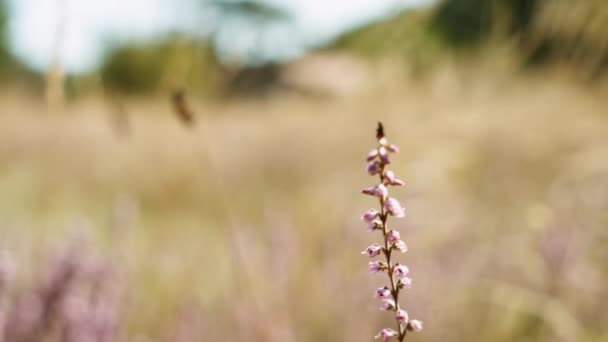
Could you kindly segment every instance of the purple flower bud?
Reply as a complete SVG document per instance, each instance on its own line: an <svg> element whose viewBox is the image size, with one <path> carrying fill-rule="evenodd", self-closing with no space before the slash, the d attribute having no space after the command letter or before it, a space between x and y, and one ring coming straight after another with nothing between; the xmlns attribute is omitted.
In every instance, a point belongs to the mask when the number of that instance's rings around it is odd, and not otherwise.
<svg viewBox="0 0 608 342"><path fill-rule="evenodd" d="M371 223L375 220L378 215L378 211L374 209L370 209L361 216L361 220L367 223Z"/></svg>
<svg viewBox="0 0 608 342"><path fill-rule="evenodd" d="M408 250L407 245L401 240L399 240L394 243L393 248L398 250L403 253L407 251Z"/></svg>
<svg viewBox="0 0 608 342"><path fill-rule="evenodd" d="M397 332L391 329L382 329L375 337L375 339L381 339L384 341L388 341L393 337L397 336Z"/></svg>
<svg viewBox="0 0 608 342"><path fill-rule="evenodd" d="M415 319L410 321L407 327L408 330L416 332L420 332L423 328L423 322Z"/></svg>
<svg viewBox="0 0 608 342"><path fill-rule="evenodd" d="M389 144L387 147L388 151L394 153L398 153L400 150L398 146L394 144Z"/></svg>
<svg viewBox="0 0 608 342"><path fill-rule="evenodd" d="M384 287L380 287L376 290L375 295L376 298L387 298L391 296L391 292L389 288L385 286Z"/></svg>
<svg viewBox="0 0 608 342"><path fill-rule="evenodd" d="M401 265L397 263L394 267L393 270L393 274L398 278L403 278L407 276L409 272L409 268L407 266L403 265Z"/></svg>
<svg viewBox="0 0 608 342"><path fill-rule="evenodd" d="M397 310L395 316L396 320L401 324L407 324L409 320L409 316L407 312L405 310L399 309L401 310Z"/></svg>
<svg viewBox="0 0 608 342"><path fill-rule="evenodd" d="M388 198L385 203L385 209L389 214L394 216L397 217L404 217L405 215L405 210L396 199L392 198Z"/></svg>
<svg viewBox="0 0 608 342"><path fill-rule="evenodd" d="M368 162L373 160L374 159L378 156L378 151L379 150L375 149L368 154L366 159Z"/></svg>
<svg viewBox="0 0 608 342"><path fill-rule="evenodd" d="M404 277L400 279L398 283L398 286L400 289L405 288L411 288L412 284L412 279L407 277Z"/></svg>
<svg viewBox="0 0 608 342"><path fill-rule="evenodd" d="M381 261L372 261L374 262L369 262L369 272L373 274L377 273L377 272L385 270L387 267L385 263Z"/></svg>
<svg viewBox="0 0 608 342"><path fill-rule="evenodd" d="M375 189L375 193L373 194L379 198L386 199L388 195L388 190L384 184L378 184Z"/></svg>
<svg viewBox="0 0 608 342"><path fill-rule="evenodd" d="M390 164L390 161L387 149L385 147L381 147L378 149L378 153L380 157L380 161L385 164Z"/></svg>
<svg viewBox="0 0 608 342"><path fill-rule="evenodd" d="M404 181L399 179L396 179L394 172L389 170L385 174L385 178L387 182L387 184L396 186L400 186L404 185Z"/></svg>
<svg viewBox="0 0 608 342"><path fill-rule="evenodd" d="M377 175L380 171L380 167L378 163L376 162L371 162L367 164L366 168L366 172L372 176Z"/></svg>
<svg viewBox="0 0 608 342"><path fill-rule="evenodd" d="M388 195L388 190L385 185L380 183L372 187L369 187L361 190L361 193L369 195L377 196L378 198L385 199Z"/></svg>
<svg viewBox="0 0 608 342"><path fill-rule="evenodd" d="M390 310L394 310L396 307L395 301L392 299L385 299L384 298L382 307L379 308L382 310L388 311Z"/></svg>
<svg viewBox="0 0 608 342"><path fill-rule="evenodd" d="M362 251L361 254L367 255L371 258L372 258L379 255L381 253L382 249L378 244L373 244L366 248L366 250Z"/></svg>
<svg viewBox="0 0 608 342"><path fill-rule="evenodd" d="M400 234L398 231L392 230L388 232L387 236L387 240L391 245L397 242L400 238Z"/></svg>
<svg viewBox="0 0 608 342"><path fill-rule="evenodd" d="M368 227L367 231L370 232L371 232L374 230L381 229L382 227L382 221L378 219L376 219L369 223L368 222Z"/></svg>

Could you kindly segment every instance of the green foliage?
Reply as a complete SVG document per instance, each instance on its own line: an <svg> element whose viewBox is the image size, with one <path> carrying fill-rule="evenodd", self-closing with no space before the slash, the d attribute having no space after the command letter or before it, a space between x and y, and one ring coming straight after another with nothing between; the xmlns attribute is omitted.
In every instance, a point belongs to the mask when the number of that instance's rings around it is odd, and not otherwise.
<svg viewBox="0 0 608 342"><path fill-rule="evenodd" d="M10 52L8 46L7 28L8 18L8 8L6 0L0 0L0 76L5 77L14 74L16 69L19 68L19 64L12 54Z"/></svg>
<svg viewBox="0 0 608 342"><path fill-rule="evenodd" d="M158 41L117 45L106 55L100 67L100 71L105 87L112 90L130 94L149 93L171 87L187 87L199 90L209 90L217 79L218 67L211 51L205 42L195 41L181 37L172 36Z"/></svg>
<svg viewBox="0 0 608 342"><path fill-rule="evenodd" d="M441 52L440 42L429 28L429 11L406 11L385 21L372 24L343 36L335 42L331 48L350 51L369 59L374 60L386 57L394 57L398 59L406 59L415 66L425 67L438 58Z"/></svg>

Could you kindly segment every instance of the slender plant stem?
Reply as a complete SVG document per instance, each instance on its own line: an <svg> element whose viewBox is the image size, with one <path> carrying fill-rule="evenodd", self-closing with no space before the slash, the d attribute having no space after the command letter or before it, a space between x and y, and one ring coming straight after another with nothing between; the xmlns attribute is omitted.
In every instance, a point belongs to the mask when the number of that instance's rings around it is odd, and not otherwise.
<svg viewBox="0 0 608 342"><path fill-rule="evenodd" d="M389 280L390 280L391 290L391 294L396 306L395 310L400 310L398 299L399 295L399 288L395 284L393 273L393 266L391 262L392 249L389 245L388 236L388 231L387 224L388 214L385 209L385 199L380 197L380 217L382 224L382 230L384 242L384 249L383 251L385 255L387 263ZM399 322L397 323L398 329L398 341L401 342L405 339L406 330L402 324ZM382 163L380 171L380 183L384 185L385 177L385 171L386 165Z"/></svg>

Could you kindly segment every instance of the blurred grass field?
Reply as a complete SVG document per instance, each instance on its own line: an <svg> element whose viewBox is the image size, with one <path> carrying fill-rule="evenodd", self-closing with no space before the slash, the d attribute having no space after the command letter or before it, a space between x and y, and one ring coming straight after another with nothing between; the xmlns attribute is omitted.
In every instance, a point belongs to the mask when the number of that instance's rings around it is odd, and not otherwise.
<svg viewBox="0 0 608 342"><path fill-rule="evenodd" d="M175 341L181 330L194 341L367 341L391 319L378 313L372 289L382 284L382 277L367 275L367 260L358 253L375 239L367 233L359 215L375 204L358 191L374 182L364 171L364 156L372 148L375 122L384 122L389 138L402 148L391 166L407 183L395 193L409 212L405 220L395 221L410 249L402 259L412 270L415 286L405 294L404 306L425 324L425 330L407 341L608 341L608 312L603 304L608 297L608 230L608 87L580 84L561 72L543 71L527 73L484 65L472 67L446 63L422 79L383 76L354 97L321 98L293 95L254 100L240 99L214 104L193 101L197 124L188 130L175 118L165 97L127 99L128 133L118 137L113 129L112 108L97 96L72 103L63 115L47 115L43 105L22 94L5 92L0 133L0 247L15 254L21 283L45 265L45 251L74 236L83 237L120 271L124 291L125 339L131 341Z"/></svg>

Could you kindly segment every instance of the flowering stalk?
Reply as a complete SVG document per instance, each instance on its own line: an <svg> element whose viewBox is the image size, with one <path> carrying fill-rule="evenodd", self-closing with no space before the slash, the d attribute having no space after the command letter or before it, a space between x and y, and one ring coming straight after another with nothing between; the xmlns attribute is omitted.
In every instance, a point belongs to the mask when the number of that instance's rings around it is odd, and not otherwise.
<svg viewBox="0 0 608 342"><path fill-rule="evenodd" d="M378 288L375 292L375 296L383 301L383 306L379 309L394 312L397 330L387 328L382 329L375 338L388 341L395 337L399 342L403 342L408 331L419 332L422 328L422 322L414 319L410 320L407 312L399 306L399 297L401 290L411 287L412 281L407 275L409 274L409 267L392 261L393 251L406 252L408 247L401 239L399 232L388 228L388 216L400 218L405 216L405 210L396 199L389 197L388 186L399 186L404 185L403 181L396 178L394 173L386 168L390 163L389 153L396 153L400 150L396 145L390 144L385 137L383 125L379 122L376 134L379 146L368 154L366 171L372 176L379 175L379 183L371 187L363 189L361 193L374 196L379 199L380 210L371 209L362 215L361 219L368 224L368 231L380 231L383 238L382 244L373 244L361 253L373 258L383 254L386 261L373 261L369 263L369 269L371 273L386 272L389 279L389 285Z"/></svg>

